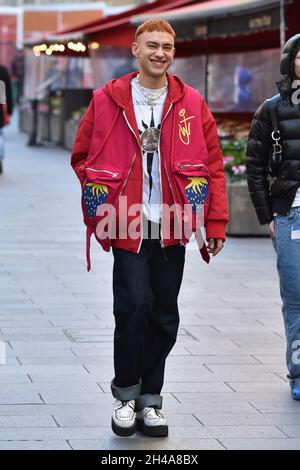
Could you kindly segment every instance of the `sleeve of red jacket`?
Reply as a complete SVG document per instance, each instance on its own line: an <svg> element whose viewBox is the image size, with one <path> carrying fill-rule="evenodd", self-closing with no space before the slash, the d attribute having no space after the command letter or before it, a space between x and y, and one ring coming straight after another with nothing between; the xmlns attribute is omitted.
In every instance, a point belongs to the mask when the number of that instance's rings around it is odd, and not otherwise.
<svg viewBox="0 0 300 470"><path fill-rule="evenodd" d="M94 114L94 100L92 100L86 112L80 122L76 135L72 151L71 158L71 165L80 181L82 185L84 181L84 164L89 152L90 144L92 135Z"/></svg>
<svg viewBox="0 0 300 470"><path fill-rule="evenodd" d="M216 123L205 101L203 99L202 106L202 119L204 136L208 153L208 165L211 178L209 197L205 206L205 220L206 236L207 240L211 238L219 238L225 240L226 236L225 233L226 225L228 222L228 216L226 190L226 180L222 153L220 147Z"/></svg>

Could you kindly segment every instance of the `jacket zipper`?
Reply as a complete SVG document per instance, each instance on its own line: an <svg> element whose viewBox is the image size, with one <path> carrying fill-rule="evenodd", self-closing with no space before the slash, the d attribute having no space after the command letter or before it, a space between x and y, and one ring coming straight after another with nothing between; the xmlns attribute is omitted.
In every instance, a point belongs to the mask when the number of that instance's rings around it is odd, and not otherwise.
<svg viewBox="0 0 300 470"><path fill-rule="evenodd" d="M143 238L142 233L143 235L143 214L141 213L140 217L141 233L140 240L137 252L138 254L140 251L140 250ZM126 115L125 110L123 110L123 114L126 122L129 128L132 132L140 148L140 144L141 145L136 136L136 135L129 122ZM142 192L143 190L144 179L143 176L143 164L142 166ZM136 156L136 152L133 160L132 163L130 170L130 172L132 167ZM128 175L127 180L129 176L129 172ZM125 184L123 187L124 188Z"/></svg>
<svg viewBox="0 0 300 470"><path fill-rule="evenodd" d="M133 158L132 161L127 177L123 185L120 195L121 196L123 192L124 187L125 187L129 177L130 173L132 169L133 164L135 160L136 156L137 153L135 153Z"/></svg>
<svg viewBox="0 0 300 470"><path fill-rule="evenodd" d="M161 201L163 205L163 198L162 185L161 166L160 144L160 137L159 138L158 150L159 162L159 173L160 179L161 197ZM160 231L161 241L160 243L163 250L165 246L162 233L163 219L163 206L162 208L161 218ZM163 123L168 115L173 105L172 102L171 104L164 117L164 118L161 123L160 134L161 137L161 135L162 127Z"/></svg>
<svg viewBox="0 0 300 470"><path fill-rule="evenodd" d="M86 167L86 169L96 172L104 172L112 175L113 178L115 178L119 175L118 174L117 172L113 172L108 170L103 170L105 169L99 170L88 167Z"/></svg>
<svg viewBox="0 0 300 470"><path fill-rule="evenodd" d="M177 164L180 169L184 169L186 167L204 167L206 168L204 164L183 164L177 163Z"/></svg>

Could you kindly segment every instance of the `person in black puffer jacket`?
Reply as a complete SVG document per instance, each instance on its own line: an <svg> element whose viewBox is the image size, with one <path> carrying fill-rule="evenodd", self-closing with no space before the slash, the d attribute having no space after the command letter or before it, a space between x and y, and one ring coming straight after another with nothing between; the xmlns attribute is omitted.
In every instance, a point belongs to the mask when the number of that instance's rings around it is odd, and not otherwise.
<svg viewBox="0 0 300 470"><path fill-rule="evenodd" d="M288 40L283 49L282 54L280 71L283 76L281 81L277 83L279 93L263 103L256 112L251 125L246 153L247 182L250 194L260 224L269 224L270 231L277 256L277 266L280 282L280 290L283 304L282 308L287 342L287 349L286 356L289 379L293 398L300 401L300 103L300 33ZM271 109L273 108L281 138L282 155L275 168L273 163L273 180L268 177L270 157L273 149L273 141L271 135L274 128Z"/></svg>

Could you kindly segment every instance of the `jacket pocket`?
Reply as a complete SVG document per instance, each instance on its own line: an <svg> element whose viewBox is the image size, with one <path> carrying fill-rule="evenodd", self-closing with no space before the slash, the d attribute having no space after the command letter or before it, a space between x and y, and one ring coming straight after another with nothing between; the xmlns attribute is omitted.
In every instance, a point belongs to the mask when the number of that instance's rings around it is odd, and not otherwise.
<svg viewBox="0 0 300 470"><path fill-rule="evenodd" d="M201 162L189 162L184 161L180 162L175 162L172 169L173 177L175 184L176 193L180 203L186 204L190 204L195 215L198 215L201 211L208 194L210 179L209 172L207 166Z"/></svg>
<svg viewBox="0 0 300 470"><path fill-rule="evenodd" d="M275 218L276 229L287 225L292 225L295 221L297 218L297 212L295 211L291 211L290 213L286 215L282 215L278 214Z"/></svg>
<svg viewBox="0 0 300 470"><path fill-rule="evenodd" d="M109 167L110 168L85 167L85 179L82 190L82 205L86 221L90 221L95 218L98 208L105 203L114 205L120 193L123 176L123 172L115 168Z"/></svg>

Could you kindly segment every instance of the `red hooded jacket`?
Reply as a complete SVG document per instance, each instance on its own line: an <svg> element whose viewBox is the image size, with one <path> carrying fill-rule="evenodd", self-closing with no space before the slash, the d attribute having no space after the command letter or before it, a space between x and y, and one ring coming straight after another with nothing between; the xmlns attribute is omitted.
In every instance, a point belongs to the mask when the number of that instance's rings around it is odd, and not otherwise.
<svg viewBox="0 0 300 470"><path fill-rule="evenodd" d="M82 206L87 232L87 249L88 271L90 267L89 246L92 233L106 252L113 246L135 252L139 251L142 239L141 234L137 237L129 236L130 227L137 218L136 213L131 214L129 209L134 203L142 207L143 171L140 138L135 117L131 93L131 80L138 72L112 80L100 90L96 90L92 101L78 128L71 159L71 164L81 183L82 189ZM162 245L166 246L188 242L189 237L183 229L179 238L175 236L175 225L179 219L181 225L188 220L184 209L185 205L191 206L190 192L199 181L207 181L209 189L204 205L204 223L206 231L206 238L220 238L225 240L225 228L228 220L224 166L215 122L204 100L198 91L188 86L175 76L168 74L168 91L162 116L159 150L162 203L162 222L161 229ZM203 259L208 262L209 258L201 233L196 224L197 215L191 210L188 217L190 232L194 231ZM164 211L175 204L175 210L168 228L165 221ZM121 225L126 227L126 233L120 236L119 229ZM127 207L123 206L123 196L126 197ZM115 213L110 213L109 207L115 209ZM141 217L137 217L140 229Z"/></svg>

